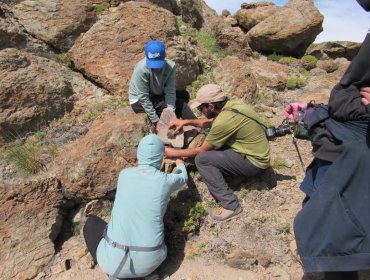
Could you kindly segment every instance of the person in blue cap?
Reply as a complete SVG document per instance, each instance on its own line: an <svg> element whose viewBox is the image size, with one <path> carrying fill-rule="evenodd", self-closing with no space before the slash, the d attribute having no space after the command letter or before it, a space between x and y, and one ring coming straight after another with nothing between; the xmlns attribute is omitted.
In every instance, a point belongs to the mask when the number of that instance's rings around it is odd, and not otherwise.
<svg viewBox="0 0 370 280"><path fill-rule="evenodd" d="M187 104L189 100L189 94L185 91L176 91L176 69L175 62L166 58L166 51L163 42L156 40L150 40L145 47L145 58L140 61L136 64L130 81L129 90L129 100L131 107L135 113L146 113L153 124L157 125L161 114L164 108L169 108L173 110L178 118L189 119L195 119L196 117Z"/></svg>
<svg viewBox="0 0 370 280"><path fill-rule="evenodd" d="M188 176L182 160L176 158L177 173L165 173L160 171L163 160L165 146L161 139L155 134L151 134L144 137L138 145L137 154L138 166L123 169L119 175L116 194L110 220L108 224L96 216L89 216L83 230L85 241L90 253L103 271L109 275L110 279L122 279L144 277L152 280L160 278L156 271L157 267L163 262L167 255L167 248L164 242L164 228L163 219L171 194L187 182Z"/></svg>

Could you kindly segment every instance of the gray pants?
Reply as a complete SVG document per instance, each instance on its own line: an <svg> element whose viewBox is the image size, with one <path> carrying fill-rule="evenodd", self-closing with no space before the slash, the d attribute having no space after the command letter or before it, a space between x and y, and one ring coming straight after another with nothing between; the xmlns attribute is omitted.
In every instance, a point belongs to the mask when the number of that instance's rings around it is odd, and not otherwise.
<svg viewBox="0 0 370 280"><path fill-rule="evenodd" d="M255 176L263 170L255 166L246 159L245 156L234 151L230 148L226 147L216 150L212 150L200 153L195 158L195 162L196 166L214 199L226 209L235 210L239 205L238 199L234 194L232 189L228 186L223 175L231 177L234 176Z"/></svg>

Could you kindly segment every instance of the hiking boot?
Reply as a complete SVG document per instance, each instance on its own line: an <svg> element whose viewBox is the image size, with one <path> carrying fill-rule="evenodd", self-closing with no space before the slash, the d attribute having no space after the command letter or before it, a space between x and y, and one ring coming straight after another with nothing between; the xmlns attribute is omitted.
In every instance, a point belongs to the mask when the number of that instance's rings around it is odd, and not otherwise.
<svg viewBox="0 0 370 280"><path fill-rule="evenodd" d="M221 206L219 206L217 207L208 209L208 213L213 220L220 221L224 221L229 220L233 218L242 212L242 210L241 206L239 206L234 210L230 210L226 209Z"/></svg>

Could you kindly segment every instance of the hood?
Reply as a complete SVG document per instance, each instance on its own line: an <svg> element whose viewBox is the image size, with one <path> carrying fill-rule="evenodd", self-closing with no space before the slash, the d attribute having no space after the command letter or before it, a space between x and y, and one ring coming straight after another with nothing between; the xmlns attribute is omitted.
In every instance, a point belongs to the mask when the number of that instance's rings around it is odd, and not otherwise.
<svg viewBox="0 0 370 280"><path fill-rule="evenodd" d="M357 0L358 4L362 6L361 7L366 11L369 12L370 10L370 0Z"/></svg>
<svg viewBox="0 0 370 280"><path fill-rule="evenodd" d="M154 134L150 134L146 136L140 141L140 142L138 146L137 153L138 164L141 165L149 165L158 169L160 169L160 167L162 163L164 154L164 145L163 141L156 135Z"/></svg>

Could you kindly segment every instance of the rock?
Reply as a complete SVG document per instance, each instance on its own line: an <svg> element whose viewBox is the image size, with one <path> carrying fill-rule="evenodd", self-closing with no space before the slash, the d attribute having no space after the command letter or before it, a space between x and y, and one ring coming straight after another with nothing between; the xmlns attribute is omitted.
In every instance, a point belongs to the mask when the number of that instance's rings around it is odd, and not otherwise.
<svg viewBox="0 0 370 280"><path fill-rule="evenodd" d="M183 131L176 134L174 130L169 128L169 124L171 120L173 120L177 119L175 113L172 109L166 108L165 108L162 113L160 117L158 129L158 135L165 144L170 144L172 147L177 148L183 148L184 144L184 133Z"/></svg>
<svg viewBox="0 0 370 280"><path fill-rule="evenodd" d="M26 183L25 185L0 185L0 241L1 247L0 258L2 261L0 268L0 273L1 279L33 279L48 264L53 257L55 252L55 247L54 242L58 236L61 229L62 221L62 212L59 208L67 205L62 193L60 183L53 178Z"/></svg>
<svg viewBox="0 0 370 280"><path fill-rule="evenodd" d="M194 48L188 40L184 40L181 36L175 36L172 40L168 42L166 48L166 57L176 62L176 90L185 90L188 85L196 79L200 71L198 58Z"/></svg>
<svg viewBox="0 0 370 280"><path fill-rule="evenodd" d="M337 63L330 59L327 59L323 60L318 60L317 65L317 67L323 70L328 73L331 73L337 70L338 68L338 63Z"/></svg>
<svg viewBox="0 0 370 280"><path fill-rule="evenodd" d="M62 51L66 51L71 48L78 36L89 29L97 19L97 16L94 5L101 2L98 0L86 0L82 1L66 0L25 0L14 6L12 10L14 14L25 29L33 36L45 42Z"/></svg>
<svg viewBox="0 0 370 280"><path fill-rule="evenodd" d="M57 165L61 167L58 173L62 184L65 189L68 196L77 197L90 200L100 198L104 198L115 190L118 176L121 169L132 166L136 163L136 149L139 142L142 137L149 133L149 121L145 114L135 114L129 109L125 109L112 114L107 114L103 115L93 123L88 133L78 140L72 143L65 149L64 153L56 159Z"/></svg>
<svg viewBox="0 0 370 280"><path fill-rule="evenodd" d="M114 94L123 96L127 96L128 87L132 72L135 64L144 57L144 45L153 37L166 43L176 35L178 35L178 31L176 27L175 16L165 9L143 2L127 2L116 8L111 9L110 13L102 17L92 28L79 38L69 52L71 58L74 62L76 67L91 79L95 81Z"/></svg>
<svg viewBox="0 0 370 280"><path fill-rule="evenodd" d="M257 88L257 84L255 78L250 69L244 62L240 60L235 57L225 57L214 70L214 75L216 83L220 85L224 92L229 96L234 96L239 98L247 102L252 102L255 98L258 92Z"/></svg>
<svg viewBox="0 0 370 280"><path fill-rule="evenodd" d="M45 58L41 58L25 52L19 51L15 49L5 49L0 52L0 135L4 136L15 135L22 135L29 131L36 131L50 120L63 116L67 112L72 110L73 106L73 96L74 92L70 79L65 72L71 71L65 67L55 62Z"/></svg>
<svg viewBox="0 0 370 280"><path fill-rule="evenodd" d="M52 60L14 49L6 49L0 52L0 73L5 73L0 75L0 135L6 138L11 134L11 139L15 136L22 136L28 132L39 130L47 126L52 119L63 117L65 113L70 112L75 104L81 109L85 110L89 106L98 99L102 101L110 98L105 91L84 78L80 73L75 72L64 66Z"/></svg>
<svg viewBox="0 0 370 280"><path fill-rule="evenodd" d="M348 41L333 41L329 42L324 42L310 45L306 52L307 54L312 55L319 59L327 57L334 59L338 58L343 57L351 61L355 56L358 52L361 46L361 43L352 42Z"/></svg>
<svg viewBox="0 0 370 280"><path fill-rule="evenodd" d="M53 53L53 50L45 43L30 36L14 17L9 8L6 4L0 2L0 32L1 36L0 45L0 49L11 48L23 49L29 52L38 53Z"/></svg>
<svg viewBox="0 0 370 280"><path fill-rule="evenodd" d="M242 27L246 31L248 31L256 25L275 13L279 8L274 3L268 2L262 2L258 3L254 3L250 4L246 3L242 4L242 8L236 12L235 17L237 19L238 25Z"/></svg>
<svg viewBox="0 0 370 280"><path fill-rule="evenodd" d="M223 9L221 13L221 16L225 18L231 15L230 11L226 10L228 9Z"/></svg>
<svg viewBox="0 0 370 280"><path fill-rule="evenodd" d="M180 15L181 12L180 9L179 5L176 0L140 0L139 1L144 2L146 2L151 3L158 6L163 8L167 10L176 15ZM115 7L122 3L128 2L131 1L137 1L139 0L114 0L110 0L110 5L113 7Z"/></svg>
<svg viewBox="0 0 370 280"><path fill-rule="evenodd" d="M250 60L247 64L250 70L253 74L255 78L258 85L262 87L265 87L277 90L284 90L289 74L289 67L275 62L270 61Z"/></svg>
<svg viewBox="0 0 370 280"><path fill-rule="evenodd" d="M244 251L237 249L226 256L226 263L231 267L239 269L249 270L251 269L258 264L258 260L252 255Z"/></svg>
<svg viewBox="0 0 370 280"><path fill-rule="evenodd" d="M204 29L212 32L212 28L215 20L220 20L220 19L216 12L212 9L202 0L181 0L180 5L181 13L183 21L189 24L193 27L197 29Z"/></svg>
<svg viewBox="0 0 370 280"><path fill-rule="evenodd" d="M248 37L248 42L252 50L264 53L272 53L274 52L287 55L299 56L304 54L308 46L312 44L316 37L322 30L323 16L314 5L312 0L290 0L286 5L264 20L255 26L247 33Z"/></svg>

